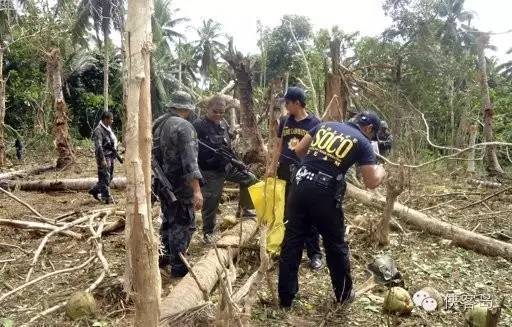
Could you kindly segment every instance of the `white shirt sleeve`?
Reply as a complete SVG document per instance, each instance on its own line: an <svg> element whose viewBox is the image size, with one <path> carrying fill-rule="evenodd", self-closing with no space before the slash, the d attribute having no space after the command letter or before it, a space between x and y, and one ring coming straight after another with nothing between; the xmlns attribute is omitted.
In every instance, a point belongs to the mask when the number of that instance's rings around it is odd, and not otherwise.
<svg viewBox="0 0 512 327"><path fill-rule="evenodd" d="M372 141L371 143L373 150L375 153L380 155L379 149L378 146L378 142L376 141Z"/></svg>

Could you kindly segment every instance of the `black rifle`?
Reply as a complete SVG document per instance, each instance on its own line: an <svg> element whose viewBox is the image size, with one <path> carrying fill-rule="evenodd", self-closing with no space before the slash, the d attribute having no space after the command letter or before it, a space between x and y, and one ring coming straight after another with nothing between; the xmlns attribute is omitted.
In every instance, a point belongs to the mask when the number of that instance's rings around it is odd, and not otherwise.
<svg viewBox="0 0 512 327"><path fill-rule="evenodd" d="M168 203L173 203L178 200L173 192L174 190L170 182L164 173L161 167L156 160L152 160L152 170L155 178L153 182L154 183L153 188L153 192L159 197L160 201L165 201Z"/></svg>
<svg viewBox="0 0 512 327"><path fill-rule="evenodd" d="M120 155L115 147L110 143L105 147L107 151L108 150L113 152L112 153L116 156L115 157L122 165L124 162L124 161L122 157Z"/></svg>
<svg viewBox="0 0 512 327"><path fill-rule="evenodd" d="M223 147L221 147L217 149L210 146L204 142L200 140L198 140L199 145L203 146L217 156L225 160L230 163L235 167L243 171L248 171L248 170L247 166L243 162L236 158L234 154L229 150Z"/></svg>

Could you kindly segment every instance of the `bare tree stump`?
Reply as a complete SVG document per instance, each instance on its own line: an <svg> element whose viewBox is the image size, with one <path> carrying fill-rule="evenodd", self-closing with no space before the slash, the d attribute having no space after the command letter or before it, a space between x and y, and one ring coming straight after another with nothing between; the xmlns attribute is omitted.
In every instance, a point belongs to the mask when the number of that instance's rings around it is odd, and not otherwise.
<svg viewBox="0 0 512 327"><path fill-rule="evenodd" d="M386 202L382 216L380 220L377 224L372 232L373 239L375 240L378 245L383 246L389 245L389 238L390 224L391 218L393 211L395 202L398 196L403 192L405 185L404 168L400 167L398 174L387 179L386 184Z"/></svg>
<svg viewBox="0 0 512 327"><path fill-rule="evenodd" d="M48 55L47 68L48 79L51 85L54 103L54 122L53 131L56 145L59 157L58 156L56 167L59 168L63 168L74 162L75 158L69 134L69 125L68 108L64 98L62 87L62 65L60 51L58 48L53 48Z"/></svg>

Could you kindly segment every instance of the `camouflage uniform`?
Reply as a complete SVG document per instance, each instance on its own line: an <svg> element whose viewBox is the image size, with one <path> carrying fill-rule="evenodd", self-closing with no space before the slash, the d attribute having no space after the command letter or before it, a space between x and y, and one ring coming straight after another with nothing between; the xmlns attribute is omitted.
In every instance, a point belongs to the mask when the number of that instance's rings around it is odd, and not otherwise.
<svg viewBox="0 0 512 327"><path fill-rule="evenodd" d="M202 178L197 162L197 139L195 130L190 122L180 117L171 109L170 113L165 114L158 118L153 125L153 157L160 165L164 173L174 189L174 193L178 201L170 204L161 199L162 223L160 233L162 243L164 247L164 255L163 262L169 261L171 265L171 274L176 277L183 276L187 273L187 269L179 257L179 253L185 254L195 230L195 217L193 201L193 190L189 183L193 180ZM182 96L192 103L189 95L182 92L176 92L175 98Z"/></svg>
<svg viewBox="0 0 512 327"><path fill-rule="evenodd" d="M114 164L116 157L115 150L115 142L108 130L101 124L98 125L93 132L92 140L93 139L95 147L95 155L97 164L98 176L98 183L88 192L91 194L96 196L99 194L104 200L109 201L111 198L109 187L113 177L114 169ZM106 162L106 166L102 165Z"/></svg>
<svg viewBox="0 0 512 327"><path fill-rule="evenodd" d="M216 220L216 216L224 185L225 180L240 184L239 210L248 209L253 209L254 207L248 191L248 187L258 181L253 174L247 171L243 171L233 166L224 159L217 156L210 150L200 145L199 150L198 162L206 184L202 188L204 199L202 214L204 235L211 235L214 231ZM204 117L194 122L194 126L198 134L199 139L211 147L216 149L223 147L233 153L231 146L231 136L228 131L230 127L223 119L219 125Z"/></svg>

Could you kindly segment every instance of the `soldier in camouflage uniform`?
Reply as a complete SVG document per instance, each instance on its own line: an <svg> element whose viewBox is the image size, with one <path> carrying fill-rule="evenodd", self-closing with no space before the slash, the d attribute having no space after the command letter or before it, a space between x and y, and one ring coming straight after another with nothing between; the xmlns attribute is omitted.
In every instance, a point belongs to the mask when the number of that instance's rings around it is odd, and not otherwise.
<svg viewBox="0 0 512 327"><path fill-rule="evenodd" d="M196 109L189 94L178 91L172 94L172 101L168 106L169 112L158 118L153 125L153 158L160 166L173 188L177 201L172 203L164 197L160 196L162 215L162 223L160 234L164 249L164 254L159 262L161 266L171 265L171 276L176 277L183 277L187 272L187 268L179 257L179 253L185 254L195 229L195 210L201 210L203 200L200 188L200 181L202 177L197 163L198 147L195 129L188 120Z"/></svg>
<svg viewBox="0 0 512 327"><path fill-rule="evenodd" d="M113 116L112 112L104 111L101 117L101 121L95 129L92 137L95 147L95 154L98 170L98 182L89 192L94 198L107 204L112 203L113 201L109 188L111 182L113 178L114 168L114 163L116 159L117 139L111 128L113 121Z"/></svg>

